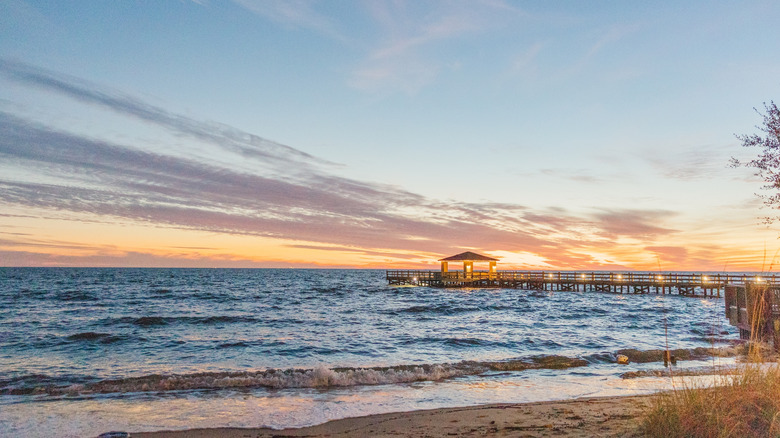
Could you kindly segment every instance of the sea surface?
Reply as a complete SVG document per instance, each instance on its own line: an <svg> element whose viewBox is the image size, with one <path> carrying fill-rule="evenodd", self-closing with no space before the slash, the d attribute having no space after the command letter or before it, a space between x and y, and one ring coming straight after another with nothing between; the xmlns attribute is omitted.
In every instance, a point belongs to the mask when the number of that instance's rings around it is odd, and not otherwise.
<svg viewBox="0 0 780 438"><path fill-rule="evenodd" d="M733 359L700 357L701 348L730 347L739 336L723 317L723 298L693 298L665 295L621 295L590 292L553 292L506 289L446 289L388 286L381 270L41 268L0 268L0 436L94 436L111 430L140 431L202 427L295 427L316 424L332 419L376 413L489 403L551 400L577 397L647 393L675 384L665 377L623 378L625 372L662 370L663 364L646 358L665 348L688 350L695 359L677 362L680 368L733 363ZM633 362L625 367L615 364L616 355L626 349Z"/></svg>

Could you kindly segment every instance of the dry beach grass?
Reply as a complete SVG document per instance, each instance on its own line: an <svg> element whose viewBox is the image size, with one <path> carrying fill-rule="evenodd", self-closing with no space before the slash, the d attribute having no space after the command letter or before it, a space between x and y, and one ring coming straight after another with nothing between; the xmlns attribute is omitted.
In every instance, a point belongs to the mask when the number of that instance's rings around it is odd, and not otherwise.
<svg viewBox="0 0 780 438"><path fill-rule="evenodd" d="M643 420L641 430L644 435L651 437L780 437L780 367L777 363L767 364L752 362L742 366L739 372L721 375L716 385L708 388L690 388L684 387L675 391L659 394L652 399L651 407Z"/></svg>

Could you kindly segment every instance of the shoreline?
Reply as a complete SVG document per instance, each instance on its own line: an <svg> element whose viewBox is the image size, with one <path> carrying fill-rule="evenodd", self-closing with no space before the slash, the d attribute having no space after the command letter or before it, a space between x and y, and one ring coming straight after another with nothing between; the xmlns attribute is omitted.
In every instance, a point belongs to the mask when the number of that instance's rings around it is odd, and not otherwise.
<svg viewBox="0 0 780 438"><path fill-rule="evenodd" d="M278 430L266 428L214 428L130 433L132 438L214 438L218 437L235 438L310 437L334 437L355 438L368 436L377 437L399 437L505 436L530 437L564 436L573 437L623 437L638 436L639 420L656 394L642 395L585 398L555 401L509 404L496 404L390 413L340 419L313 426Z"/></svg>

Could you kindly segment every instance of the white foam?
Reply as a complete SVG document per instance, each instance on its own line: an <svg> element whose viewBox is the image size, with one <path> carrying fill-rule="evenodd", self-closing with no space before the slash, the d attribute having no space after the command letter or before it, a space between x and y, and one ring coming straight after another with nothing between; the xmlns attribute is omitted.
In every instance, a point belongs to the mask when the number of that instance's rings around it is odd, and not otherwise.
<svg viewBox="0 0 780 438"><path fill-rule="evenodd" d="M269 370L252 373L206 373L164 376L157 375L115 380L111 380L82 385L72 385L62 388L40 388L50 394L70 394L148 392L156 392L201 389L251 388L262 387L279 389L286 388L321 388L406 383L422 381L439 381L450 378L478 374L489 369L481 364L459 364L441 364L421 366L406 366L382 368L354 368L332 369L322 366L313 369Z"/></svg>

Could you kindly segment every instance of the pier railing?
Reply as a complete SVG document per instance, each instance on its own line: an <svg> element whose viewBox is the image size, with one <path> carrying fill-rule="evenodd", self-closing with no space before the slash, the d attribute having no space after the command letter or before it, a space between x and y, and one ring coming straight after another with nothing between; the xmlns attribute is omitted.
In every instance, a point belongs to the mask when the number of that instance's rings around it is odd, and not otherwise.
<svg viewBox="0 0 780 438"><path fill-rule="evenodd" d="M703 296L719 296L726 284L759 284L771 286L780 285L780 274L718 273L690 273L672 272L662 273L625 271L621 272L587 271L480 271L468 272L458 271L448 272L417 270L388 270L385 275L390 284L403 284L442 287L495 287L536 288L544 290L590 290L625 293L674 293L682 295Z"/></svg>
<svg viewBox="0 0 780 438"><path fill-rule="evenodd" d="M597 282L618 282L663 283L730 284L737 284L758 283L772 285L780 285L780 274L741 274L683 273L666 273L579 271L498 271L494 272L480 271L468 272L456 271L443 273L439 271L415 270L387 270L387 278L404 278L421 280L467 279L503 279L512 280L516 279L544 281Z"/></svg>

